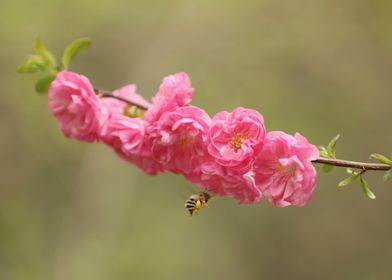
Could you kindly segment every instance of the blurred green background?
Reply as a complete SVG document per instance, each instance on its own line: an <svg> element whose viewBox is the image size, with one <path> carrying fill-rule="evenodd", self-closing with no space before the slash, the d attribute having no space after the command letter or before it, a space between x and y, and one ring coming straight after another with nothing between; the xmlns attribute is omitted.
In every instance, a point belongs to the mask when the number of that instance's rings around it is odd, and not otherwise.
<svg viewBox="0 0 392 280"><path fill-rule="evenodd" d="M337 169L331 174L320 173L316 194L306 207L277 209L264 200L260 205L238 205L234 200L223 198L212 199L209 209L203 209L198 217L189 218L183 207L185 199L198 189L180 177L169 174L151 178L118 158L104 145L82 143L63 137L54 118L48 113L46 97L35 94L32 84L37 77L16 74L15 70L32 50L32 42L38 34L50 48L60 55L63 47L74 39L87 36L93 38L93 47L79 56L72 65L72 70L86 74L97 87L110 90L129 83L137 83L139 92L149 98L155 93L163 76L180 71L188 72L196 89L193 104L205 108L210 114L240 106L255 108L264 114L268 130L299 131L316 144L326 143L337 133L343 134L338 146L339 157L354 160L366 160L371 152L392 153L391 111L392 101L392 2L387 0L354 0L276 1L270 0L218 1L196 0L140 1L118 0L106 1L84 0L53 1L0 0L0 80L2 92L0 96L0 279L78 280L123 279L391 279L392 275L392 184L383 183L380 172L367 175L377 199L373 201L366 198L358 185L337 189L336 184L346 173Z"/></svg>

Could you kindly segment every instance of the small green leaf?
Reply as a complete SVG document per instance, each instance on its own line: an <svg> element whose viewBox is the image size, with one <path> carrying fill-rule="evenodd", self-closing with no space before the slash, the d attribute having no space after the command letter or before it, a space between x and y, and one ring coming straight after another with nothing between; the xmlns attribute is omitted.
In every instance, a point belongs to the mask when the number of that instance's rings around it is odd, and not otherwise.
<svg viewBox="0 0 392 280"><path fill-rule="evenodd" d="M35 55L30 57L29 57L27 61L18 68L17 71L19 73L34 73L40 71L45 71L46 66L45 65L45 61L43 60L41 56Z"/></svg>
<svg viewBox="0 0 392 280"><path fill-rule="evenodd" d="M335 158L335 150L337 142L340 137L340 134L337 134L329 143L326 148L329 156L333 158Z"/></svg>
<svg viewBox="0 0 392 280"><path fill-rule="evenodd" d="M47 93L49 89L50 85L55 78L55 76L54 75L50 75L42 78L37 81L35 85L35 90L39 93Z"/></svg>
<svg viewBox="0 0 392 280"><path fill-rule="evenodd" d="M70 44L68 45L64 51L62 59L62 65L64 69L68 69L69 65L76 54L77 54L82 50L90 46L91 44L91 39L89 38L81 38L74 41Z"/></svg>
<svg viewBox="0 0 392 280"><path fill-rule="evenodd" d="M352 170L354 169L349 168L347 168L346 171L348 174L356 174L359 172L357 171Z"/></svg>
<svg viewBox="0 0 392 280"><path fill-rule="evenodd" d="M392 169L388 170L385 174L384 173L383 180L386 181L392 178Z"/></svg>
<svg viewBox="0 0 392 280"><path fill-rule="evenodd" d="M392 167L392 160L383 155L376 153L374 153L370 155L370 158L373 159L377 160L382 163L389 165L391 165Z"/></svg>
<svg viewBox="0 0 392 280"><path fill-rule="evenodd" d="M53 69L55 69L57 64L56 60L54 56L45 46L42 40L38 37L37 37L34 43L34 49L38 55L42 57L43 60Z"/></svg>
<svg viewBox="0 0 392 280"><path fill-rule="evenodd" d="M353 175L349 177L348 177L340 182L339 181L338 187L342 187L350 185L355 182L356 179L358 178L359 174L355 174Z"/></svg>
<svg viewBox="0 0 392 280"><path fill-rule="evenodd" d="M327 158L329 158L329 155L326 148L324 146L320 145L321 146L318 146L320 152L320 156Z"/></svg>
<svg viewBox="0 0 392 280"><path fill-rule="evenodd" d="M138 106L131 105L127 105L124 109L124 110L123 114L131 118L143 118L145 110L143 110L137 107Z"/></svg>
<svg viewBox="0 0 392 280"><path fill-rule="evenodd" d="M362 177L364 176L360 176L360 181L362 185L363 190L366 196L371 199L375 199L376 197L372 191L370 189L369 183Z"/></svg>
<svg viewBox="0 0 392 280"><path fill-rule="evenodd" d="M331 165L324 164L322 167L322 171L325 171L323 172L328 173L332 171L333 170L333 166Z"/></svg>

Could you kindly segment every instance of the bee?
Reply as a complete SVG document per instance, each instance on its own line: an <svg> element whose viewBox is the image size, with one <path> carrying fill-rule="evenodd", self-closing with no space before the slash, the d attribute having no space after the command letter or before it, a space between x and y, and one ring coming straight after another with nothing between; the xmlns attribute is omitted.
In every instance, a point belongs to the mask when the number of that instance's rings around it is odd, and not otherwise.
<svg viewBox="0 0 392 280"><path fill-rule="evenodd" d="M194 212L197 215L201 207L204 205L208 206L207 202L211 197L211 195L209 193L205 192L199 192L201 193L191 195L186 201L185 204L185 209L187 209L192 217L193 215Z"/></svg>

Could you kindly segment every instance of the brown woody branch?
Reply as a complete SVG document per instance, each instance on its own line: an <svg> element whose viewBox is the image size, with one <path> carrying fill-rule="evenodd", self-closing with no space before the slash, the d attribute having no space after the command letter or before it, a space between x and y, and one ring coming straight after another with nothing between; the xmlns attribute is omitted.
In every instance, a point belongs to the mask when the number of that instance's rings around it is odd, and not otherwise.
<svg viewBox="0 0 392 280"><path fill-rule="evenodd" d="M335 159L325 158L321 157L312 161L315 163L320 163L334 166L345 167L351 168L360 169L364 171L371 170L386 171L391 169L392 168L390 165L379 163L368 163L352 161L347 160Z"/></svg>

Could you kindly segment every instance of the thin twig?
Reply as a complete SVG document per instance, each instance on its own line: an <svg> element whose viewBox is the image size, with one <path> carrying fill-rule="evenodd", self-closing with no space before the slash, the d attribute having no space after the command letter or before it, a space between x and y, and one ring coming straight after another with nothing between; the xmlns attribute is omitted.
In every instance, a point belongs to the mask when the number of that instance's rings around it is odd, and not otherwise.
<svg viewBox="0 0 392 280"><path fill-rule="evenodd" d="M320 158L312 161L315 163L319 163L336 166L343 167L354 168L364 170L362 171L373 170L386 171L391 169L392 168L390 165L379 163L368 163L345 160L337 159L332 159L320 157Z"/></svg>
<svg viewBox="0 0 392 280"><path fill-rule="evenodd" d="M98 89L94 89L94 90L96 93L98 95L104 98L113 98L119 100L132 106L135 106L143 110L148 110L148 108L140 104L133 102L130 101L125 98L118 96L116 96L109 92L103 91Z"/></svg>

